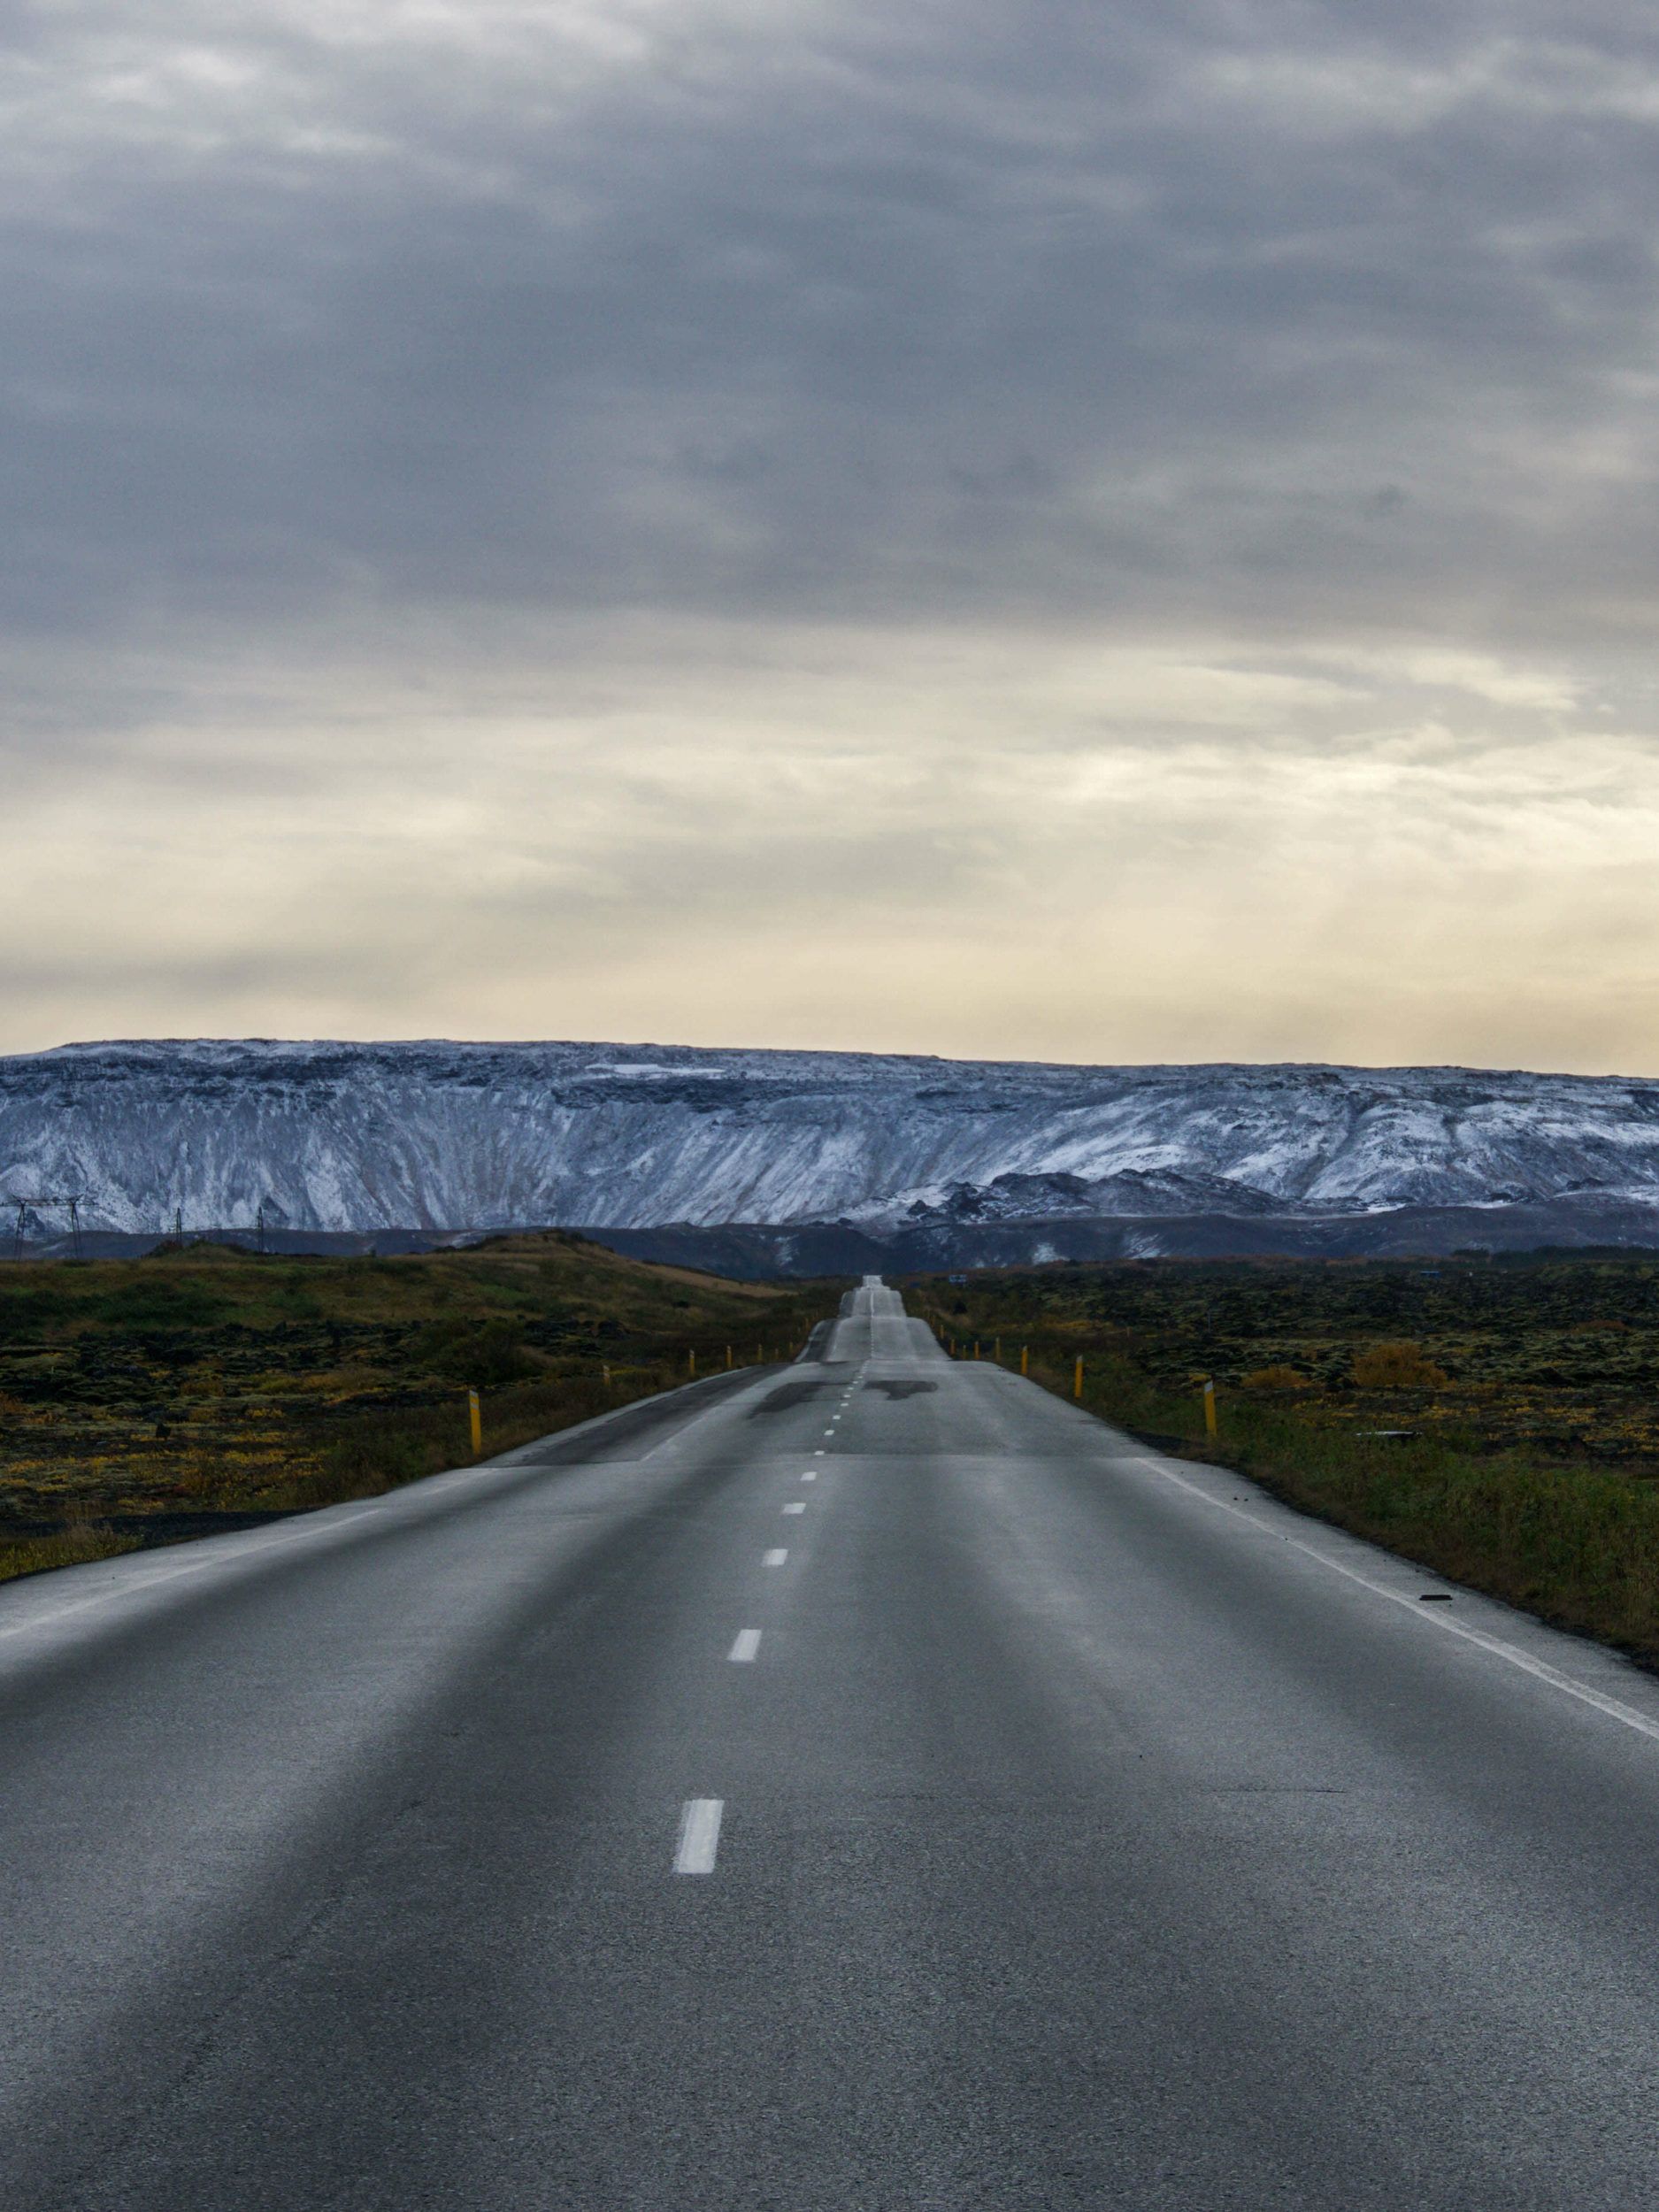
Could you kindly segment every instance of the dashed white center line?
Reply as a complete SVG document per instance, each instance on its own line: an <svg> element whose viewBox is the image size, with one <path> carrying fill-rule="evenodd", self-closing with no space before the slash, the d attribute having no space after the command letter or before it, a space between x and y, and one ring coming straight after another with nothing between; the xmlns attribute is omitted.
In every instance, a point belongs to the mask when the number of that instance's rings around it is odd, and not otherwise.
<svg viewBox="0 0 1659 2212"><path fill-rule="evenodd" d="M735 1663L748 1663L755 1660L760 1644L762 1632L757 1629L744 1629L739 1632L728 1655L729 1660Z"/></svg>
<svg viewBox="0 0 1659 2212"><path fill-rule="evenodd" d="M814 1454L815 1456L821 1456L826 1455L822 1448L815 1448Z"/></svg>
<svg viewBox="0 0 1659 2212"><path fill-rule="evenodd" d="M675 1874L705 1875L714 1870L723 1811L723 1801L706 1797L686 1801L682 1809L679 1839L673 1867Z"/></svg>
<svg viewBox="0 0 1659 2212"><path fill-rule="evenodd" d="M803 1502L796 1502L783 1505L782 1510L785 1515L799 1515L803 1514L806 1509Z"/></svg>
<svg viewBox="0 0 1659 2212"><path fill-rule="evenodd" d="M764 1555L764 1563L768 1566L780 1566L786 1563L788 1555L787 1548L776 1548L767 1550Z"/></svg>
<svg viewBox="0 0 1659 2212"><path fill-rule="evenodd" d="M811 1482L817 1479L816 1471L805 1471L801 1477L803 1483Z"/></svg>

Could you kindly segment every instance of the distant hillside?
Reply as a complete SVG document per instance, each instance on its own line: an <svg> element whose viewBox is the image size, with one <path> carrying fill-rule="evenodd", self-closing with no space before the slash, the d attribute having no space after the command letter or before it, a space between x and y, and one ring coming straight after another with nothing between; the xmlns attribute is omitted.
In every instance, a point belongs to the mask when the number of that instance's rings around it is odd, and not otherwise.
<svg viewBox="0 0 1659 2212"><path fill-rule="evenodd" d="M42 1198L77 1191L88 1229L152 1237L181 1211L187 1228L250 1226L263 1206L270 1233L424 1240L512 1225L580 1225L638 1254L696 1259L745 1273L984 1263L1169 1252L1440 1250L1486 1244L1659 1243L1659 1082L1449 1069L1380 1071L1315 1066L1071 1067L892 1056L568 1044L243 1042L114 1042L0 1059L0 1194ZM38 1231L61 1232L62 1214L45 1213Z"/></svg>

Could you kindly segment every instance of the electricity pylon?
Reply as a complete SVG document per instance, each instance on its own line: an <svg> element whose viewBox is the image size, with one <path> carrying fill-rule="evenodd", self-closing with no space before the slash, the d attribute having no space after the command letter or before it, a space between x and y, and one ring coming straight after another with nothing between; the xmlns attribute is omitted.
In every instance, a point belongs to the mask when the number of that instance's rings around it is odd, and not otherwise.
<svg viewBox="0 0 1659 2212"><path fill-rule="evenodd" d="M12 1243L13 1262L21 1261L27 1221L29 1216L53 1208L67 1209L73 1256L80 1259L82 1251L79 1211L80 1202L84 1194L77 1192L71 1194L44 1194L36 1196L8 1195L3 1202L16 1209Z"/></svg>

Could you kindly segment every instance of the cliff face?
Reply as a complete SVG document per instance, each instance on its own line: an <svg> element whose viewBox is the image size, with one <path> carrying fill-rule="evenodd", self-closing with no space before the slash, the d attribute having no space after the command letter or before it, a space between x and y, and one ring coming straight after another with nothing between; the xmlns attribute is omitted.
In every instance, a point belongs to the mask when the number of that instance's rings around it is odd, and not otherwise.
<svg viewBox="0 0 1659 2212"><path fill-rule="evenodd" d="M1226 1221L1236 1248L1275 1248L1321 1223L1317 1248L1378 1248L1382 1213L1424 1220L1483 1211L1618 1222L1641 1240L1648 1208L1659 1207L1659 1082L1460 1071L1223 1065L1121 1069L582 1044L296 1043L249 1041L108 1043L0 1059L0 1194L81 1193L83 1223L129 1233L157 1231L180 1206L192 1226L244 1224L263 1203L269 1221L299 1231L470 1230L556 1222L636 1233L671 1225L833 1225L887 1248L1047 1256L1027 1228L1050 1224L1056 1249L1122 1244L1133 1224L1141 1249L1188 1248L1192 1221Z"/></svg>

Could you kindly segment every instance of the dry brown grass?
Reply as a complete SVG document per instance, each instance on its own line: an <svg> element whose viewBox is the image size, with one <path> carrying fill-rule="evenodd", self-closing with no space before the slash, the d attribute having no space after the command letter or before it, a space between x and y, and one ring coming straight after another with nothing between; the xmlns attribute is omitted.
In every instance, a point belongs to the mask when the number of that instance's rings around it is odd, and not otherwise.
<svg viewBox="0 0 1659 2212"><path fill-rule="evenodd" d="M1440 1365L1427 1357L1419 1344L1405 1340L1379 1342L1356 1356L1351 1372L1355 1385L1362 1389L1389 1390L1397 1388L1441 1390L1448 1386L1449 1376Z"/></svg>
<svg viewBox="0 0 1659 2212"><path fill-rule="evenodd" d="M1240 1378L1241 1387L1256 1392L1284 1392L1304 1391L1312 1387L1310 1378L1285 1364L1272 1364L1248 1371Z"/></svg>

